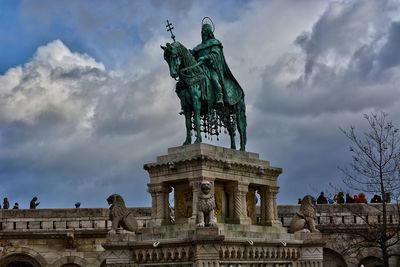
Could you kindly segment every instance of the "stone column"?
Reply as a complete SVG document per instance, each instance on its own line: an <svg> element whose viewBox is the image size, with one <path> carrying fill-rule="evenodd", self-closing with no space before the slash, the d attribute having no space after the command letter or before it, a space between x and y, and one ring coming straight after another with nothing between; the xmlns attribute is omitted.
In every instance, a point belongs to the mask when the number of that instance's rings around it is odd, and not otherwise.
<svg viewBox="0 0 400 267"><path fill-rule="evenodd" d="M247 206L246 195L248 191L248 186L249 184L245 182L238 182L235 187L233 195L233 202L234 216L234 220L236 223L243 224L251 224L251 220L247 215Z"/></svg>
<svg viewBox="0 0 400 267"><path fill-rule="evenodd" d="M270 192L272 200L273 205L273 209L274 213L273 216L273 220L275 220L275 224L282 225L282 224L278 216L277 199L277 195L279 191L279 187L270 187Z"/></svg>
<svg viewBox="0 0 400 267"><path fill-rule="evenodd" d="M194 247L195 251L194 259L194 263L193 267L219 267L219 263L220 259L219 251L221 244L224 239L224 236L218 234L218 227L200 227L196 229L195 235L193 238Z"/></svg>
<svg viewBox="0 0 400 267"><path fill-rule="evenodd" d="M200 183L198 179L194 180L189 182L190 186L192 189L193 196L192 201L192 215L189 219L189 223L192 224L197 224L197 209L199 190L199 183Z"/></svg>
<svg viewBox="0 0 400 267"><path fill-rule="evenodd" d="M148 184L148 191L152 197L152 213L151 217L152 217L153 226L159 226L169 222L169 194L172 190L170 186L160 183L162 184Z"/></svg>
<svg viewBox="0 0 400 267"><path fill-rule="evenodd" d="M266 186L264 187L263 187L259 190L261 199L261 220L262 224L269 226L276 225L281 226L281 223L278 218L278 214L276 202L276 196L278 192L278 187L274 187Z"/></svg>

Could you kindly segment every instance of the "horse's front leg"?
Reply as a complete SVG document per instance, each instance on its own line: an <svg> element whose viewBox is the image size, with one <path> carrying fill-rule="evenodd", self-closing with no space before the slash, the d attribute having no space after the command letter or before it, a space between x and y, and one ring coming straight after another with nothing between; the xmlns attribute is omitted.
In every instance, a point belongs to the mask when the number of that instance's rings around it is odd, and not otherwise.
<svg viewBox="0 0 400 267"><path fill-rule="evenodd" d="M193 85L192 88L193 107L194 109L194 123L197 136L195 142L196 143L200 143L202 142L201 131L200 114L201 110L201 90L199 85Z"/></svg>
<svg viewBox="0 0 400 267"><path fill-rule="evenodd" d="M179 98L180 99L182 112L179 114L183 114L185 118L186 134L186 138L183 144L181 145L187 145L191 144L191 136L192 122L191 124L192 111L190 103L191 99L190 98L190 93L187 87L187 85L182 82L177 82L176 87L176 92Z"/></svg>
<svg viewBox="0 0 400 267"><path fill-rule="evenodd" d="M185 118L186 132L186 139L183 145L187 145L191 144L191 131L192 125L191 120L192 112L189 110L185 110L184 113Z"/></svg>
<svg viewBox="0 0 400 267"><path fill-rule="evenodd" d="M247 126L245 105L244 103L244 99L243 99L236 105L238 105L238 109L237 107L238 112L237 117L237 123L238 129L240 136L240 150L245 151L246 142L247 142L246 130Z"/></svg>

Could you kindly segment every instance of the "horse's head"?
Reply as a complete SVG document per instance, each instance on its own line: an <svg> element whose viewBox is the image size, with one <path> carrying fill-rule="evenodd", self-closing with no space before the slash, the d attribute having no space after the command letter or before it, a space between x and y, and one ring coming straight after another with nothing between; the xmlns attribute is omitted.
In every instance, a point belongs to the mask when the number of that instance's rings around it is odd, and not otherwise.
<svg viewBox="0 0 400 267"><path fill-rule="evenodd" d="M181 58L179 54L179 42L175 42L171 44L167 42L166 46L161 46L161 47L164 51L164 58L167 62L169 66L170 72L170 76L175 79L178 77L178 71L180 67L181 63Z"/></svg>

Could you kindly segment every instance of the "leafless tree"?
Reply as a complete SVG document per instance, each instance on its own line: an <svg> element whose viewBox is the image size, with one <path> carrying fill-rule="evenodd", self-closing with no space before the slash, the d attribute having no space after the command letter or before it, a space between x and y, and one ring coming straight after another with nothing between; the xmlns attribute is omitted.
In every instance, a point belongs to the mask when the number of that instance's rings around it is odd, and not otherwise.
<svg viewBox="0 0 400 267"><path fill-rule="evenodd" d="M389 267L389 258L399 254L395 249L400 240L399 233L399 223L394 221L388 212L393 213L393 204L389 204L384 200L388 200L389 194L394 199L398 196L400 185L400 139L398 130L388 118L386 113L382 112L378 114L363 115L368 123L368 129L361 134L357 133L352 125L349 130L340 129L351 142L350 151L352 155L352 160L348 166L339 168L343 175L343 181L350 189L380 196L383 201L378 204L371 204L354 206L348 210L363 220L364 227L356 227L352 230L346 233L353 237L352 241L352 249L369 248L374 247L379 249L382 254L382 260L385 267ZM378 221L370 221L365 215L363 211L375 209L378 215ZM397 204L396 209L397 214L399 210Z"/></svg>

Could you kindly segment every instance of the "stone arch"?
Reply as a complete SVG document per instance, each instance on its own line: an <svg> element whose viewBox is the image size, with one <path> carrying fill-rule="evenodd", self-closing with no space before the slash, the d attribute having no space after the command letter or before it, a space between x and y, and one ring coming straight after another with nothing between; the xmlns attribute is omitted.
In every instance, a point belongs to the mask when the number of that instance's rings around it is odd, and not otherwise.
<svg viewBox="0 0 400 267"><path fill-rule="evenodd" d="M82 258L77 256L64 256L56 261L50 266L55 267L80 267L89 266L85 259Z"/></svg>
<svg viewBox="0 0 400 267"><path fill-rule="evenodd" d="M5 267L44 267L40 263L30 256L23 254L15 253L2 258L0 261L0 266Z"/></svg>
<svg viewBox="0 0 400 267"><path fill-rule="evenodd" d="M47 262L46 261L39 253L34 250L30 248L24 247L13 247L9 248L4 256L0 258L0 266L9 266L10 264L11 263L16 262L20 262L20 265L25 264L27 265L25 266L42 267L47 266Z"/></svg>
<svg viewBox="0 0 400 267"><path fill-rule="evenodd" d="M360 262L358 266L364 265L364 267L378 267L383 266L383 262L380 258L373 256L368 256L364 258L360 261Z"/></svg>
<svg viewBox="0 0 400 267"><path fill-rule="evenodd" d="M332 249L326 248L324 248L323 251L323 266L326 267L347 267L347 266L346 262L341 254Z"/></svg>

